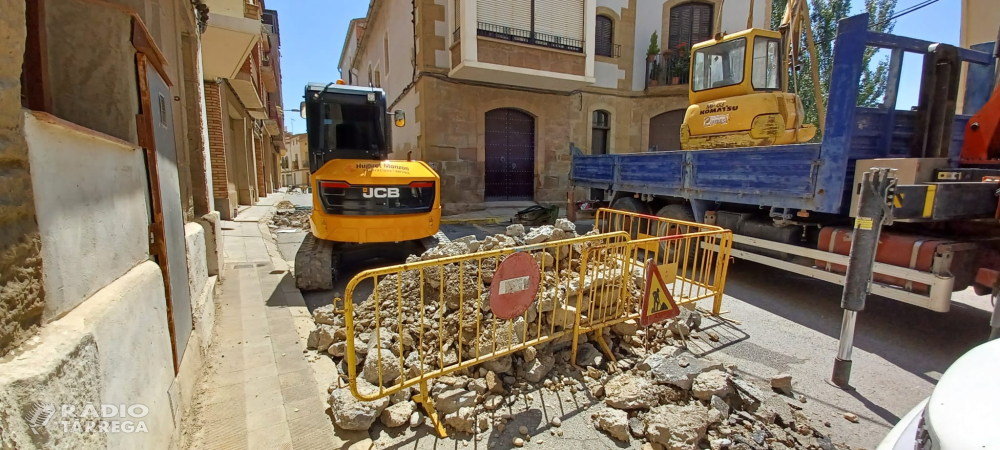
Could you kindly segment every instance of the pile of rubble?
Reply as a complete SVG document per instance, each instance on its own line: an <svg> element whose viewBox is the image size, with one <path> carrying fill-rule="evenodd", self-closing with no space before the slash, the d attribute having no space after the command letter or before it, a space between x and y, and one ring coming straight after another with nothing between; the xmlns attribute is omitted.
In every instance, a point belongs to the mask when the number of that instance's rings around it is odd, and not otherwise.
<svg viewBox="0 0 1000 450"><path fill-rule="evenodd" d="M310 221L311 209L298 209L285 199L277 204L277 210L270 220L269 227L272 231L292 229L310 231Z"/></svg>
<svg viewBox="0 0 1000 450"><path fill-rule="evenodd" d="M643 330L633 319L602 330L615 357L613 361L581 335L576 361L571 361L570 335L437 378L431 383L430 392L441 420L451 430L483 437L492 428L502 432L512 418L509 409L519 401L531 402L539 390L569 395L593 406L593 426L620 441L640 440L653 448L684 449L699 447L746 449L783 448L834 448L828 439L812 427L793 399L753 386L730 369L685 351L688 338L719 340L714 332L700 332L701 315L684 307L679 317ZM545 275L540 297L523 316L511 321L493 318L489 305L489 285L503 257L484 257L422 271L412 270L381 278L371 296L354 309L355 336L347 336L343 317L330 304L313 311L317 328L310 336L307 347L333 356L341 374L348 374L347 339L354 340L358 392L372 396L409 378L488 353L505 346L573 327L577 293L585 292L584 311L594 302L594 312L611 299L627 298L635 306L640 295L642 274L609 259L606 266L587 267L580 280L580 257L588 245L579 243L532 253ZM410 399L418 393L415 386L372 401L358 401L348 388L335 383L329 388L331 412L338 428L366 431L378 421L386 427L424 426L427 421L422 407ZM478 240L471 236L440 245L408 260L414 262L577 237L574 224L562 219L555 224L526 231L519 224L508 227L507 233ZM522 446L534 439L521 429L513 442L490 443L501 447ZM550 435L560 437L559 419L552 419Z"/></svg>

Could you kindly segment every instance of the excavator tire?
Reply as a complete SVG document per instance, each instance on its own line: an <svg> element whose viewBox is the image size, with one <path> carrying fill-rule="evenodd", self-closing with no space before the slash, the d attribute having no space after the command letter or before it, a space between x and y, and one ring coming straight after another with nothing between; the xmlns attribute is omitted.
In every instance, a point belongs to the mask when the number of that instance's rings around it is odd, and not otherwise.
<svg viewBox="0 0 1000 450"><path fill-rule="evenodd" d="M328 290L333 289L336 276L336 265L333 242L318 239L309 232L303 241L295 258L295 277L296 287L301 290Z"/></svg>

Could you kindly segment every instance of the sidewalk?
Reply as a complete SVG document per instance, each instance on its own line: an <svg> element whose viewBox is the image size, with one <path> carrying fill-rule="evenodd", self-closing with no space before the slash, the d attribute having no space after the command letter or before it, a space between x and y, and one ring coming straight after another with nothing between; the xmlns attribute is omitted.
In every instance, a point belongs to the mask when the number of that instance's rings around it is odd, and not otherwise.
<svg viewBox="0 0 1000 450"><path fill-rule="evenodd" d="M328 381L318 383L316 378L330 378L330 367L324 367L323 359L312 361L304 351L308 332L313 326L311 316L300 293L296 288L287 264L281 256L265 225L255 221L266 217L274 210L272 205L283 198L283 194L274 194L267 199L267 205L259 204L243 211L236 222L223 222L224 258L223 282L217 300L218 310L214 341L196 394L195 405L185 426L184 448L265 449L336 449L333 424L325 412Z"/></svg>

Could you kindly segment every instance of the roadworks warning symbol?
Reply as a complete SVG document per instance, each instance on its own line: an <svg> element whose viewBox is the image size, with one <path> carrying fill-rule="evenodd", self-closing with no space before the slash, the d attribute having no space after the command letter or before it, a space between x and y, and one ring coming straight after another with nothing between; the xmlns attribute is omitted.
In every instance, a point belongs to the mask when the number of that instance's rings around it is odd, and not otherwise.
<svg viewBox="0 0 1000 450"><path fill-rule="evenodd" d="M640 325L644 327L678 315L679 309L673 297L667 289L662 274L664 270L651 259L647 261L645 270L646 274L645 284L640 311Z"/></svg>

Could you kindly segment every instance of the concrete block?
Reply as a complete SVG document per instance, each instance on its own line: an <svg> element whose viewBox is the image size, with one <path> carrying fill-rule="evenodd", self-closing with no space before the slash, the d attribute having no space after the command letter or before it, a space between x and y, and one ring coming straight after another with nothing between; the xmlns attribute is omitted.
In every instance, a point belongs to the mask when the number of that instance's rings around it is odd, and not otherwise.
<svg viewBox="0 0 1000 450"><path fill-rule="evenodd" d="M195 220L198 223L204 228L204 236L206 252L206 259L208 275L221 277L223 260L223 245L222 220L221 216L222 210L218 211L214 211Z"/></svg>
<svg viewBox="0 0 1000 450"><path fill-rule="evenodd" d="M169 333L167 327L163 279L159 267L153 262L144 262L103 288L63 317L48 324L13 357L0 364L0 439L16 448L34 449L39 448L69 449L84 448L163 448L169 443L175 429L168 395L174 376ZM147 413L140 418L148 431L135 433L77 433L72 431L73 414L80 415L88 402L97 405L143 405ZM39 417L37 412L51 406L48 422L32 421L30 425L25 417ZM36 433L32 432L31 425L35 425ZM122 421L138 419L118 418Z"/></svg>

